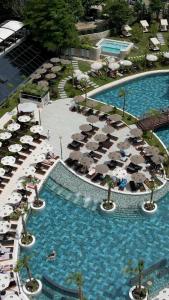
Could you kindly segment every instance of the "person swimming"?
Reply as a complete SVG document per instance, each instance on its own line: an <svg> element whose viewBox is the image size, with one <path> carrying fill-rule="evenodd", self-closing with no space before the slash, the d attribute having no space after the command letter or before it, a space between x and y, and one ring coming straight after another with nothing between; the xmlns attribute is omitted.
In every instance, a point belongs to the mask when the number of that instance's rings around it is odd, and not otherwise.
<svg viewBox="0 0 169 300"><path fill-rule="evenodd" d="M56 252L54 250L47 256L47 260L54 260L56 256Z"/></svg>

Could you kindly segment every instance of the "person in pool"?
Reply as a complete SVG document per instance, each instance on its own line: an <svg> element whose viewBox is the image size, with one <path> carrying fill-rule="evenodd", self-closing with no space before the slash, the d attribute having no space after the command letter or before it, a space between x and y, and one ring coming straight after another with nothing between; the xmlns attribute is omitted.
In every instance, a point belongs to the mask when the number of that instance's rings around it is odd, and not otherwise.
<svg viewBox="0 0 169 300"><path fill-rule="evenodd" d="M47 260L54 260L56 256L56 253L53 249L52 252L47 256Z"/></svg>

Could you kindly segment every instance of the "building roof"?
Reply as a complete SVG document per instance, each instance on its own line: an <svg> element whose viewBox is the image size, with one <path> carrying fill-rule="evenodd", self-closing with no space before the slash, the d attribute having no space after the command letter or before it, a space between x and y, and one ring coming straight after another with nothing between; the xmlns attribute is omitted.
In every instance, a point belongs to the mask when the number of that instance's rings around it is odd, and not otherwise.
<svg viewBox="0 0 169 300"><path fill-rule="evenodd" d="M18 21L13 20L9 20L11 21L8 21L1 26L0 27L0 42L2 42L2 41L7 39L8 38L23 27L24 25L23 23Z"/></svg>

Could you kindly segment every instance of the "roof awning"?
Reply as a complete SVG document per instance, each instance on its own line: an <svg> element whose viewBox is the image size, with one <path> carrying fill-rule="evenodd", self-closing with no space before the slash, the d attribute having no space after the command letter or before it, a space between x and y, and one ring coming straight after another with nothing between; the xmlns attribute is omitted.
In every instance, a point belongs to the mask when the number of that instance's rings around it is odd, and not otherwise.
<svg viewBox="0 0 169 300"><path fill-rule="evenodd" d="M167 26L168 24L168 23L167 19L161 19L160 22L162 26Z"/></svg>
<svg viewBox="0 0 169 300"><path fill-rule="evenodd" d="M159 45L160 43L158 39L154 37L155 38L150 38L150 41L155 45Z"/></svg>
<svg viewBox="0 0 169 300"><path fill-rule="evenodd" d="M1 26L0 31L0 39L4 40L11 36L11 34L12 36L14 32L9 29L3 28Z"/></svg>
<svg viewBox="0 0 169 300"><path fill-rule="evenodd" d="M21 22L13 20L9 21L0 27L3 28L9 29L11 30L15 32L16 32L22 28L23 28L24 24Z"/></svg>
<svg viewBox="0 0 169 300"><path fill-rule="evenodd" d="M149 27L149 25L147 21L145 20L141 20L140 23L143 27Z"/></svg>

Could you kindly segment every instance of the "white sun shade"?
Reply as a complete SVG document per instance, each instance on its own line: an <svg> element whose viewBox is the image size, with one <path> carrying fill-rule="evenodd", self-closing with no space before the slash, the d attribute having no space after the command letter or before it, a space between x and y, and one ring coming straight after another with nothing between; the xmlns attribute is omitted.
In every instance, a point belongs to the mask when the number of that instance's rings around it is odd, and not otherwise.
<svg viewBox="0 0 169 300"><path fill-rule="evenodd" d="M9 29L3 28L1 26L0 31L0 39L4 40L8 38L9 37L15 33Z"/></svg>
<svg viewBox="0 0 169 300"><path fill-rule="evenodd" d="M159 45L160 43L158 39L154 37L149 39L151 40L150 41L155 45Z"/></svg>
<svg viewBox="0 0 169 300"><path fill-rule="evenodd" d="M149 27L149 25L147 21L145 20L141 20L140 23L143 27Z"/></svg>
<svg viewBox="0 0 169 300"><path fill-rule="evenodd" d="M167 26L168 24L168 23L167 19L161 19L160 22L162 26Z"/></svg>

